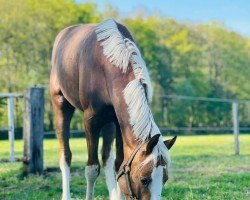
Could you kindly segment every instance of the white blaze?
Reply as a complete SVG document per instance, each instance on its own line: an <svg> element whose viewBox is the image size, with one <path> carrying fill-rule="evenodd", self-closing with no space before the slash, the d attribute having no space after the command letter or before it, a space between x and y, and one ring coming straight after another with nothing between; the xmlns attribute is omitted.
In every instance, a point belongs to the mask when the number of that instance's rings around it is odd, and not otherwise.
<svg viewBox="0 0 250 200"><path fill-rule="evenodd" d="M149 184L149 188L151 195L151 200L160 200L161 198L161 194L163 186L163 166L159 166L153 170L152 177L152 181L150 185Z"/></svg>

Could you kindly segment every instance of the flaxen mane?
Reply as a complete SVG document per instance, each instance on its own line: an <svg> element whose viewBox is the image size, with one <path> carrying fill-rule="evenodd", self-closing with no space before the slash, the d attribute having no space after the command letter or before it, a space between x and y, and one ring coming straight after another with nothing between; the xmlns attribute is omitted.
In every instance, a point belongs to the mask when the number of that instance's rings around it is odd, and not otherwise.
<svg viewBox="0 0 250 200"><path fill-rule="evenodd" d="M160 132L153 119L148 103L152 98L152 89L149 76L145 64L137 47L135 43L129 39L124 37L120 32L115 21L111 19L108 19L97 26L96 31L98 41L101 41L101 46L103 47L103 51L104 55L108 58L110 62L120 69L125 73L127 70L130 62L134 72L135 79L129 83L126 87L123 92L126 103L128 107L128 111L130 118L130 123L133 128L133 132L137 139L144 141L151 135L152 136ZM145 91L143 85L145 86L146 92Z"/></svg>
<svg viewBox="0 0 250 200"><path fill-rule="evenodd" d="M118 29L116 22L112 19L108 19L97 26L95 31L97 35L97 39L100 43L103 48L103 53L113 65L121 69L124 74L128 69L130 63L132 67L135 77L135 79L128 83L123 92L128 111L130 117L129 122L133 129L133 133L138 140L142 142L147 140L148 138L161 133L155 122L149 106L147 101L151 101L153 93L150 78L144 61L141 56L140 52L135 43L129 39L124 37ZM158 147L154 152L155 155L158 155L160 150L168 164L170 163L170 159L168 151L164 145L161 137Z"/></svg>

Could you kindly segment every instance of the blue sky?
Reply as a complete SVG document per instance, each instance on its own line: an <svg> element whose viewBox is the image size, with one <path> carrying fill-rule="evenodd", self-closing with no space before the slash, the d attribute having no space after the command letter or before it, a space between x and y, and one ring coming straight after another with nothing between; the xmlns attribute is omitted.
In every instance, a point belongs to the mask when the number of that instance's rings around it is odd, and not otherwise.
<svg viewBox="0 0 250 200"><path fill-rule="evenodd" d="M104 3L109 3L119 10L123 15L128 15L139 9L145 11L145 13L159 13L167 17L171 17L179 21L190 21L196 23L207 23L211 21L218 21L225 25L226 27L239 33L246 36L250 37L250 0L115 0L94 0L102 11ZM75 0L78 2L86 2L86 0Z"/></svg>

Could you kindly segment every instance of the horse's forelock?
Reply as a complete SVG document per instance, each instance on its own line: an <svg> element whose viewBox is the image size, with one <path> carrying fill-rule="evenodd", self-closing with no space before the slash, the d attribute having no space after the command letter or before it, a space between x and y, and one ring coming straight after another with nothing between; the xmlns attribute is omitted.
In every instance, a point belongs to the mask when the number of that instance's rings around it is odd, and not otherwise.
<svg viewBox="0 0 250 200"><path fill-rule="evenodd" d="M152 161L153 161L154 165L154 167L157 167L158 162L158 158L159 160L161 156L166 164L168 170L169 169L171 161L170 155L168 150L163 142L163 140L160 140L156 146L154 148L151 154L147 156L145 160L140 164L138 168L141 168L146 165Z"/></svg>

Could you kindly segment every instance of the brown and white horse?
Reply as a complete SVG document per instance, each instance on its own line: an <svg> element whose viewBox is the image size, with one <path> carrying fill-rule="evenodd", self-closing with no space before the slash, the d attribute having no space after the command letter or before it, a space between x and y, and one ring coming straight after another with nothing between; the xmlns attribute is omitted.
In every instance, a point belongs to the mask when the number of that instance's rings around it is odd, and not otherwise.
<svg viewBox="0 0 250 200"><path fill-rule="evenodd" d="M169 150L175 141L176 137L164 142L159 130L155 123L148 103L152 97L152 90L149 76L145 64L133 39L126 27L113 20L109 19L99 24L90 24L71 26L60 32L55 41L52 56L52 66L50 80L50 92L56 119L56 131L60 146L60 168L62 173L63 191L62 199L70 199L70 175L71 153L69 143L69 131L71 118L76 108L84 112L84 122L88 153L88 159L84 174L87 180L86 199L93 199L95 182L100 172L100 165L98 157L98 145L100 133L103 137L102 158L110 199L114 200L119 199L160 199L162 188L168 177L168 169L170 162ZM111 149L114 138L116 138L116 156L114 161Z"/></svg>

